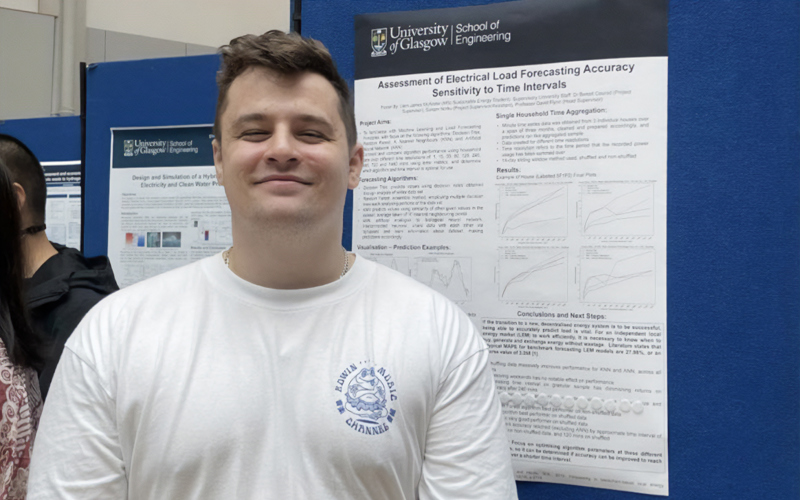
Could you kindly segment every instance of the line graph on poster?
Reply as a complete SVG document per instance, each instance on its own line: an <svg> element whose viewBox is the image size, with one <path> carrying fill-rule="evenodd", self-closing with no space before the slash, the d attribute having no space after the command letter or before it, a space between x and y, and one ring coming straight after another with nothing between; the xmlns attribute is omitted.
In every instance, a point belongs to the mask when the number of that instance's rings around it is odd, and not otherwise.
<svg viewBox="0 0 800 500"><path fill-rule="evenodd" d="M566 238L568 233L568 193L566 184L515 184L498 186L499 192L499 200L496 210L496 217L499 235L504 238Z"/></svg>
<svg viewBox="0 0 800 500"><path fill-rule="evenodd" d="M382 264L392 269L410 277L411 273L409 258L407 257L385 256L372 258L377 262Z"/></svg>
<svg viewBox="0 0 800 500"><path fill-rule="evenodd" d="M586 183L581 185L580 214L582 234L586 236L608 236L651 237L654 232L654 182L609 182L607 183Z"/></svg>
<svg viewBox="0 0 800 500"><path fill-rule="evenodd" d="M656 299L656 282L655 278L656 262L655 250L651 247L583 247L580 253L580 261L578 269L578 278L580 286L580 299L582 303L591 304L654 306Z"/></svg>
<svg viewBox="0 0 800 500"><path fill-rule="evenodd" d="M441 293L455 302L466 302L472 300L472 262L470 257L420 257L415 259L415 278L429 287Z"/></svg>
<svg viewBox="0 0 800 500"><path fill-rule="evenodd" d="M510 303L527 304L538 304L551 303L562 304L567 302L568 296L569 275L568 270L568 248L538 247L501 248L499 259L498 280L498 290L499 300Z"/></svg>

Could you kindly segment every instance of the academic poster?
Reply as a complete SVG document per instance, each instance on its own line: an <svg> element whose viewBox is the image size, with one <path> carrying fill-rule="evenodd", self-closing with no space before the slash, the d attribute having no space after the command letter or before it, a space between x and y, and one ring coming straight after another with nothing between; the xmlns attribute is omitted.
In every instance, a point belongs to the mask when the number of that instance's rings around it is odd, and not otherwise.
<svg viewBox="0 0 800 500"><path fill-rule="evenodd" d="M223 188L217 184L211 147L212 129L210 125L202 126L112 129L109 211L108 252L119 286L123 287L219 252L232 244L230 210Z"/></svg>
<svg viewBox="0 0 800 500"><path fill-rule="evenodd" d="M528 1L473 7L357 16L355 26L355 102L359 139L365 147L365 166L354 199L353 247L356 252L417 279L455 301L468 313L490 348L492 366L509 434L517 480L545 481L663 495L668 495L666 259L667 105L667 1L633 0L620 2Z"/></svg>
<svg viewBox="0 0 800 500"><path fill-rule="evenodd" d="M45 213L46 233L49 240L72 248L80 249L81 243L82 213L81 166L81 160L71 161L45 161L41 162L44 172L47 191Z"/></svg>

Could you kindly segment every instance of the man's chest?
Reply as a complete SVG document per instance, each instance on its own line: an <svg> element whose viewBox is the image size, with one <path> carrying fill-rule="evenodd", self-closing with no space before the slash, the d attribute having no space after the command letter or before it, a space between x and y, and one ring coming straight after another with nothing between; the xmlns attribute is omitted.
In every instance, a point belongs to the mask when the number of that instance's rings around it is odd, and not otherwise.
<svg viewBox="0 0 800 500"><path fill-rule="evenodd" d="M140 347L123 364L117 383L120 439L129 473L145 481L157 481L166 474L199 477L206 474L253 478L302 475L399 477L408 478L419 477L427 428L438 382L434 380L428 348L392 341L384 331L315 322L264 326L263 321L220 328L207 328L195 335L173 330L174 339Z"/></svg>

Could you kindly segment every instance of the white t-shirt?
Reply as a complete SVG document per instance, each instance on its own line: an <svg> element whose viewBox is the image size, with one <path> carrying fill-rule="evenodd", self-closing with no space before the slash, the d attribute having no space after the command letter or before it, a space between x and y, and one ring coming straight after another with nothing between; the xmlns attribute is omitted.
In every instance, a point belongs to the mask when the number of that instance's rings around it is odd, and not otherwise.
<svg viewBox="0 0 800 500"><path fill-rule="evenodd" d="M244 281L227 269L217 255L137 284L109 296L89 312L66 345L43 414L32 461L28 499L235 499L500 499L517 498L501 410L488 363L488 349L465 314L443 296L394 271L360 257L345 278L320 287L298 290L271 290Z"/></svg>

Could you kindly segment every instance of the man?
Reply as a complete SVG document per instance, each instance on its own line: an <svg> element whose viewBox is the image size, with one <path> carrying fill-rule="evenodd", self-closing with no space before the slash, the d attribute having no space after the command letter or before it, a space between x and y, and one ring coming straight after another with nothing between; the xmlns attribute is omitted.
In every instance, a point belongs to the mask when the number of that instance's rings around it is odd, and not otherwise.
<svg viewBox="0 0 800 500"><path fill-rule="evenodd" d="M35 447L28 498L235 499L516 499L506 436L484 344L463 312L443 297L404 276L345 251L340 244L346 191L358 185L363 159L346 87L327 51L318 42L274 31L261 36L244 35L223 48L213 150L218 181L225 189L232 212L233 247L223 253L132 286L112 296L92 312L68 344L43 416Z"/></svg>
<svg viewBox="0 0 800 500"><path fill-rule="evenodd" d="M105 296L118 289L109 261L104 256L87 259L78 251L49 241L45 232L46 185L43 169L35 155L19 139L0 133L0 160L6 164L11 174L20 209L21 218L23 253L25 258L26 300L34 326L49 343L45 364L39 376L41 395L45 399L57 364L63 351L64 344L87 311Z"/></svg>

